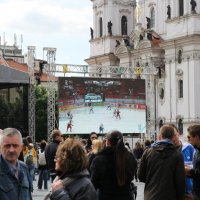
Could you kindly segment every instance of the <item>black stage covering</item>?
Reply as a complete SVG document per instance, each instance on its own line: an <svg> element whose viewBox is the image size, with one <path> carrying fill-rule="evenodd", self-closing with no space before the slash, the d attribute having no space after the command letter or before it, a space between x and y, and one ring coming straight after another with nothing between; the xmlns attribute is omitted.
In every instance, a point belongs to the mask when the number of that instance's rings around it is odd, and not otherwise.
<svg viewBox="0 0 200 200"><path fill-rule="evenodd" d="M6 88L17 87L21 85L25 85L29 84L29 74L25 72L14 69L8 66L0 65L0 89Z"/></svg>
<svg viewBox="0 0 200 200"><path fill-rule="evenodd" d="M19 117L14 116L9 113L2 115L2 113L0 113L0 128L3 129L8 127L12 127L16 128L21 131L22 135L25 136L29 133L27 133L28 127L28 94L29 78L29 74L26 72L20 71L12 68L8 66L5 66L0 64L0 90L4 89L15 88L19 88L17 87L23 86L23 107ZM0 110L2 109L4 108L0 108Z"/></svg>

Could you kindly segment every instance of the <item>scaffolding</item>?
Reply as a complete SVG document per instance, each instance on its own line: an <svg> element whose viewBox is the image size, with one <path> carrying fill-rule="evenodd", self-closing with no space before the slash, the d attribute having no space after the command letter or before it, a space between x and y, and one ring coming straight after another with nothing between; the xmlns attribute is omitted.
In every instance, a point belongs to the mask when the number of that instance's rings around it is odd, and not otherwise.
<svg viewBox="0 0 200 200"><path fill-rule="evenodd" d="M28 106L29 110L28 117L29 115L29 134L32 138L34 143L35 141L35 84L36 84L34 72L35 65L34 61L35 55L35 46L28 46L28 63L29 81L28 98L28 102L29 102Z"/></svg>
<svg viewBox="0 0 200 200"><path fill-rule="evenodd" d="M55 85L56 79L55 74L56 64L55 66L56 52L56 48L45 47L44 49L43 47L43 51L46 52L47 60L46 68L47 76L47 93L48 97L47 104L47 135L49 139L50 137L52 132L55 128L56 117L55 116L55 97L56 89Z"/></svg>
<svg viewBox="0 0 200 200"><path fill-rule="evenodd" d="M104 78L109 77L116 78L114 77L123 78L144 78L146 81L146 138L152 138L151 135L155 133L156 129L155 96L155 78L158 73L158 69L153 61L154 60L149 61L147 66L147 60L141 60L139 66L136 64L133 66L121 65L123 66L109 66L95 65L91 66L85 65L63 64L55 64L56 56L56 48L45 47L42 51L46 52L47 60L47 64L45 64L45 67L47 75L47 93L48 97L47 108L47 131L48 129L47 135L48 139L55 128L56 119L55 114L55 105L56 83L57 79L55 75L60 73L65 76L67 74L82 74L83 76L94 77L100 77ZM34 61L35 47L31 46L28 49L28 62L30 79L29 92L29 135L32 136L35 142L35 86L34 65Z"/></svg>
<svg viewBox="0 0 200 200"><path fill-rule="evenodd" d="M103 78L108 77L117 78L115 77L122 78L144 78L146 83L146 137L149 138L154 139L156 128L156 116L155 107L156 101L155 97L156 91L155 84L156 76L158 75L158 71L159 63L162 61L156 62L152 58L150 59L139 60L139 65L135 64L134 66L127 65L115 66L89 65L91 66L83 65L60 64L56 64L55 71L56 73L60 73L66 76L66 73L72 74L76 73L79 74L83 74L84 76L95 77L99 77Z"/></svg>

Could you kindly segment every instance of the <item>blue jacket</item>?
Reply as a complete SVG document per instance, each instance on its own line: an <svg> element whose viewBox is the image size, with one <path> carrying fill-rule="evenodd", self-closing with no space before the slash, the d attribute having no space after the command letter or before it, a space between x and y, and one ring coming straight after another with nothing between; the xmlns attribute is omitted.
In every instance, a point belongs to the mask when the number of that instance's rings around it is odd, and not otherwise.
<svg viewBox="0 0 200 200"><path fill-rule="evenodd" d="M20 172L19 179L16 178L10 170L8 165L3 158L1 154L0 157L0 199L3 200L32 200L31 193L32 189L32 185L29 178L28 170L26 166L23 162L19 161L18 161L20 165Z"/></svg>
<svg viewBox="0 0 200 200"><path fill-rule="evenodd" d="M194 151L195 151L193 146L191 144L187 143L182 143L182 147L181 151L183 155L184 159L184 162L187 166L187 164L191 165L193 163ZM189 194L187 193L192 193L193 185L193 179L188 177L186 177L186 193Z"/></svg>

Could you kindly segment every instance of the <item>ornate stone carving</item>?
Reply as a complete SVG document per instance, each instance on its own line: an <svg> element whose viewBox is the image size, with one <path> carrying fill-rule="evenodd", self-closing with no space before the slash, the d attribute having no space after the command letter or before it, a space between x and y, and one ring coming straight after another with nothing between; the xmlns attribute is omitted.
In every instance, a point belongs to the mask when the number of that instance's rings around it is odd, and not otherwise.
<svg viewBox="0 0 200 200"><path fill-rule="evenodd" d="M132 6L136 6L136 0L114 0L113 3L114 4L119 4L127 6L128 5Z"/></svg>
<svg viewBox="0 0 200 200"><path fill-rule="evenodd" d="M181 69L177 69L176 74L178 76L183 76L183 70Z"/></svg>
<svg viewBox="0 0 200 200"><path fill-rule="evenodd" d="M94 4L94 7L98 7L98 8L103 6L104 4L104 0L96 0Z"/></svg>

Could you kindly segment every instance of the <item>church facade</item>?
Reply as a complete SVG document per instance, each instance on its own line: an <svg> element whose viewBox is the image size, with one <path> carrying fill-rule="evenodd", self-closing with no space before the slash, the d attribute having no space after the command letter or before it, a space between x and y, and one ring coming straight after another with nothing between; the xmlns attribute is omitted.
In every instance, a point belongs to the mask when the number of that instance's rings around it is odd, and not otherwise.
<svg viewBox="0 0 200 200"><path fill-rule="evenodd" d="M200 5L196 1L184 0L140 0L136 5L136 1L130 0L91 0L93 8L93 27L91 27L90 56L86 61L92 76L99 76L105 66L115 66L127 68L126 72L119 75L122 78L137 78L139 69L140 78L144 78L146 82L147 132L148 136L153 137L162 125L168 123L174 123L179 129L181 134L187 135L187 127L191 124L200 122L200 51ZM108 75L112 78L112 73Z"/></svg>

